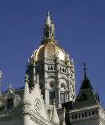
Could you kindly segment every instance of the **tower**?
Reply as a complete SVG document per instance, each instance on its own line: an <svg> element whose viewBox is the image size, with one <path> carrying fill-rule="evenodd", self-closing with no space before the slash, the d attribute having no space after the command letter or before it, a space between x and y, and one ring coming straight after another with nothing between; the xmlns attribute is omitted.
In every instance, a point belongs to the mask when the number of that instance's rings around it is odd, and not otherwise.
<svg viewBox="0 0 105 125"><path fill-rule="evenodd" d="M101 106L99 97L98 95L93 88L89 79L87 76L86 72L86 68L84 65L84 78L81 86L80 89L79 93L76 98L74 105L73 105L71 110L69 110L69 120L72 125L83 125L81 124L88 125L104 125L105 123L105 119L104 110Z"/></svg>
<svg viewBox="0 0 105 125"><path fill-rule="evenodd" d="M63 103L76 100L75 99L75 78L74 63L72 57L69 57L68 53L62 48L59 45L55 39L55 26L53 22L52 18L49 11L45 21L43 33L43 38L39 47L33 53L29 60L26 73L27 74L29 79L29 88L31 92L32 90L35 82L34 81L36 80L40 87L42 95L43 95L44 101L46 105L52 105L55 100L55 104L57 108L61 107L62 103Z"/></svg>

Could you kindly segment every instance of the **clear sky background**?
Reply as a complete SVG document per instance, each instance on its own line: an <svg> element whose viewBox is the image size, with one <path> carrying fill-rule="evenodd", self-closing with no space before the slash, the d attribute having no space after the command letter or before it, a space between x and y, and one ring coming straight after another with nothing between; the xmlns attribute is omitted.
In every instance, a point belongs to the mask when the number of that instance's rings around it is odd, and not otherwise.
<svg viewBox="0 0 105 125"><path fill-rule="evenodd" d="M4 73L4 78L2 82L3 83L2 87L3 89L8 87L8 83L11 83L13 87L17 88L23 86L24 86L24 78L28 57L30 57L34 49L36 49L40 43L42 35L43 27L46 14L48 10L52 12L53 19L56 26L56 38L61 46L73 57L75 62L76 78L76 87L78 91L83 78L83 68L82 63L85 62L87 63L88 71L88 76L95 90L99 93L101 100L103 106L105 107L105 0L0 0L0 67Z"/></svg>

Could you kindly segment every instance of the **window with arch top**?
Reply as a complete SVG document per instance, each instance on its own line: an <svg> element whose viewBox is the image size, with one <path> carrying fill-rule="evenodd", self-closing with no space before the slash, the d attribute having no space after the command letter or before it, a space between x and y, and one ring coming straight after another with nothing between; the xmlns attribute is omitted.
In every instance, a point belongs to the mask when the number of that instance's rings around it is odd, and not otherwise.
<svg viewBox="0 0 105 125"><path fill-rule="evenodd" d="M49 84L50 88L49 89L49 102L52 106L53 104L54 99L55 101L55 82L53 81L52 80Z"/></svg>

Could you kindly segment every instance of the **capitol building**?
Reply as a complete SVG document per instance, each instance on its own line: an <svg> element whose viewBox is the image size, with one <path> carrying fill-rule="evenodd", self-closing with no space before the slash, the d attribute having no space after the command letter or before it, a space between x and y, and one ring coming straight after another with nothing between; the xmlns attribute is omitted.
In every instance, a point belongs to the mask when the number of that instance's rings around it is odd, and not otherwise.
<svg viewBox="0 0 105 125"><path fill-rule="evenodd" d="M43 31L43 37L41 41L40 40L40 45L37 49L33 51L33 52L30 58L29 56L27 68L25 74L25 87L23 88L17 89L9 87L7 91L0 93L0 125L105 125L105 109L101 106L100 99L99 95L95 91L92 86L91 82L88 77L86 71L86 66L84 63L84 78L81 84L78 95L76 95L75 84L75 67L73 59L57 42L55 38L55 25L51 16L49 12L46 17L44 26Z"/></svg>

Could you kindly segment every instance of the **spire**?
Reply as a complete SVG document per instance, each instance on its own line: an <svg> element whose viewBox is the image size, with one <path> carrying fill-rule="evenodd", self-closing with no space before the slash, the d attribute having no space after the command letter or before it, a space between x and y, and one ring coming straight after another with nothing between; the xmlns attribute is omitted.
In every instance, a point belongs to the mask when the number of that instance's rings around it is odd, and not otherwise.
<svg viewBox="0 0 105 125"><path fill-rule="evenodd" d="M51 19L50 12L48 11L45 24L49 26L51 26L52 20Z"/></svg>
<svg viewBox="0 0 105 125"><path fill-rule="evenodd" d="M45 37L42 39L46 40L50 40L48 39L53 40L54 40L55 30L55 26L51 18L51 15L49 11L48 11L45 22L44 31L43 35L44 33L43 37Z"/></svg>
<svg viewBox="0 0 105 125"><path fill-rule="evenodd" d="M99 103L99 96L97 94L94 90L90 81L87 76L86 71L86 64L84 64L84 79L80 88L80 90L75 102L76 102L77 105L80 109L81 106L85 107L87 105L88 106L89 106ZM84 100L86 103L84 103L85 105L83 106L82 104Z"/></svg>
<svg viewBox="0 0 105 125"><path fill-rule="evenodd" d="M83 63L84 69L84 79L87 79L87 73L86 70L87 72L86 64L87 63Z"/></svg>
<svg viewBox="0 0 105 125"><path fill-rule="evenodd" d="M84 80L83 81L80 89L93 89L89 79L88 79L86 71L87 70L86 65L86 63L82 64L84 65Z"/></svg>

